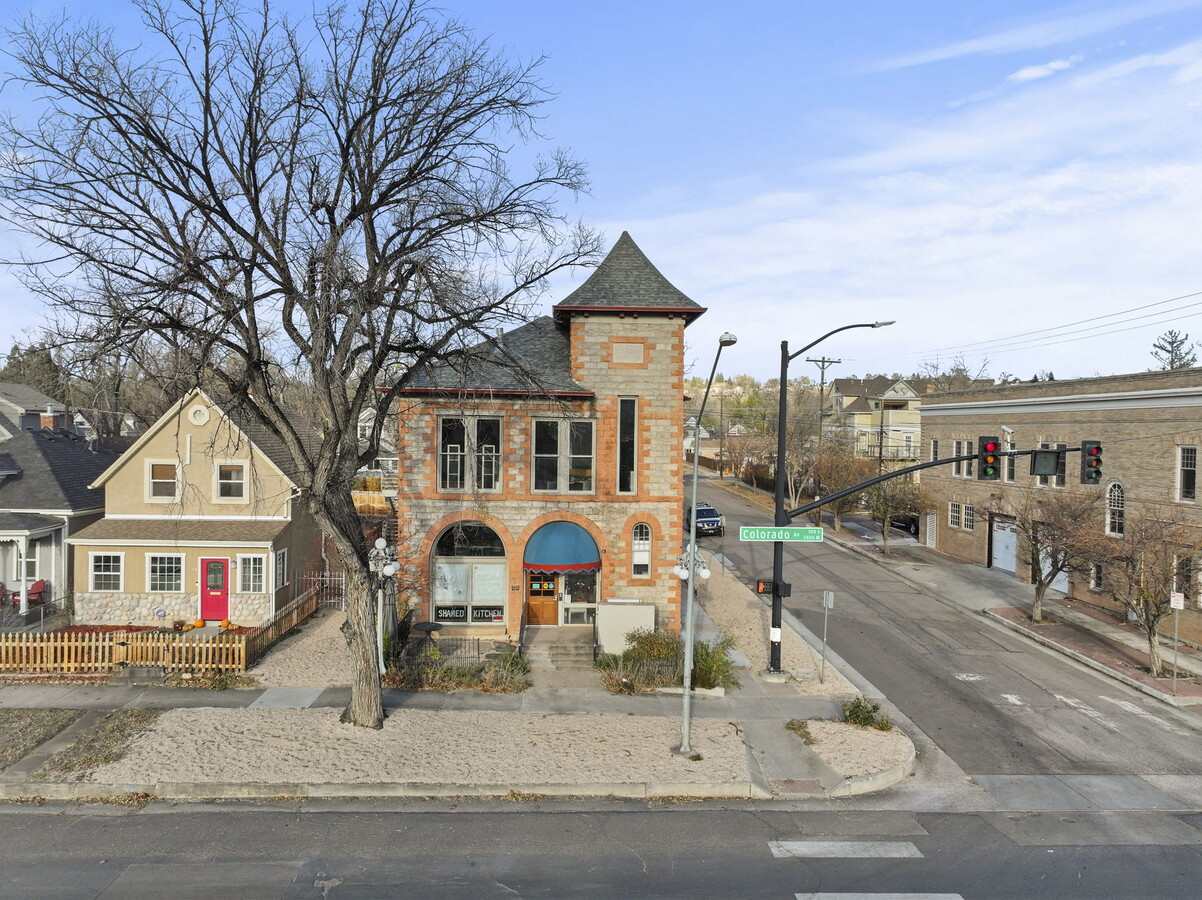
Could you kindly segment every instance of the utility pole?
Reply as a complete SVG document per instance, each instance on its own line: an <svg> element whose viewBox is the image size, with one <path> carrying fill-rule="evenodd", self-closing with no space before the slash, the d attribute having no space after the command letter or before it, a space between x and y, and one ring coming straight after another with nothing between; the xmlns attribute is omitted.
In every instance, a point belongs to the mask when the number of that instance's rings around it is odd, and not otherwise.
<svg viewBox="0 0 1202 900"><path fill-rule="evenodd" d="M816 458L820 463L822 456L822 446L824 431L825 379L825 371L830 365L841 364L842 360L829 359L824 356L819 359L807 358L806 361L816 364L820 367L820 388L818 410L818 429ZM818 475L818 469L816 465L814 476L814 491L816 496L821 496L821 488Z"/></svg>

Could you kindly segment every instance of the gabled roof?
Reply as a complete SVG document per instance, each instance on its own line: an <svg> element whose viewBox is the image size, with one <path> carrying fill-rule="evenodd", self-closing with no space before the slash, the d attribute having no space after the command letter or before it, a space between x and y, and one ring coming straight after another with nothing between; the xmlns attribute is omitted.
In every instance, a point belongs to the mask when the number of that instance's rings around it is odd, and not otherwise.
<svg viewBox="0 0 1202 900"><path fill-rule="evenodd" d="M120 459L106 469L94 482L94 487L102 487L124 462L132 458L163 429L176 419L191 400L199 396L222 414L234 429L251 443L297 487L303 483L297 465L281 439L254 418L252 412L229 398L220 403L201 388L193 388L176 402L123 453ZM298 418L293 422L308 449L314 453L319 445L319 437Z"/></svg>
<svg viewBox="0 0 1202 900"><path fill-rule="evenodd" d="M4 442L5 454L19 472L6 476L0 483L0 510L58 510L75 511L101 509L104 504L104 492L91 487L92 482L116 461L118 454L94 448L85 440L70 433L38 429L18 433Z"/></svg>
<svg viewBox="0 0 1202 900"><path fill-rule="evenodd" d="M570 341L566 325L561 325L549 316L543 316L497 338L480 343L439 364L416 371L402 394L431 394L488 393L506 395L552 394L593 398L593 393L571 377Z"/></svg>
<svg viewBox="0 0 1202 900"><path fill-rule="evenodd" d="M694 302L668 281L640 250L628 233L624 231L607 256L585 282L553 309L556 315L571 311L612 311L683 312L690 321L705 312L704 308Z"/></svg>
<svg viewBox="0 0 1202 900"><path fill-rule="evenodd" d="M5 403L17 409L21 414L31 411L47 411L53 408L61 411L64 406L34 388L23 384L0 382L0 403Z"/></svg>
<svg viewBox="0 0 1202 900"><path fill-rule="evenodd" d="M915 394L921 393L914 388L913 383L906 379L893 378L886 376L875 376L866 379L852 378L836 378L831 383L832 392L845 396L868 397L876 399L884 396L896 386L901 385Z"/></svg>

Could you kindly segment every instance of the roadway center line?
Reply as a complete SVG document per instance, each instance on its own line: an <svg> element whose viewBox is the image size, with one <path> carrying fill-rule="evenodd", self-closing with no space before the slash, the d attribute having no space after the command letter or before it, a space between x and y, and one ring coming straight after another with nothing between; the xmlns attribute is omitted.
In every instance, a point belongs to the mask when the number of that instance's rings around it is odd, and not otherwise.
<svg viewBox="0 0 1202 900"><path fill-rule="evenodd" d="M911 842L867 841L770 841L769 847L774 857L781 858L791 857L798 858L919 858L923 856Z"/></svg>
<svg viewBox="0 0 1202 900"><path fill-rule="evenodd" d="M1019 696L1015 694L1003 693L1001 696L1012 705L1017 706L1023 706L1024 702Z"/></svg>
<svg viewBox="0 0 1202 900"><path fill-rule="evenodd" d="M963 900L962 895L957 893L868 893L856 892L850 893L828 892L795 893L796 900Z"/></svg>

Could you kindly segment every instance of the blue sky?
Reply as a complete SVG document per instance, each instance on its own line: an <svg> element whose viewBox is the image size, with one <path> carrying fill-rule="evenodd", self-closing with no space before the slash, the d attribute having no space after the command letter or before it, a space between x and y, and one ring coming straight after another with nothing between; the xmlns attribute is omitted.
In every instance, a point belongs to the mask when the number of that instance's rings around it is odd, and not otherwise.
<svg viewBox="0 0 1202 900"><path fill-rule="evenodd" d="M1063 378L1143 371L1156 365L1149 351L1157 334L1174 327L1202 340L1202 296L1174 300L1202 290L1202 0L1056 3L1005 1L852 4L750 0L735 4L709 0L582 3L559 0L439 0L443 8L518 57L548 56L542 73L559 97L546 108L545 134L589 164L593 189L570 209L613 241L626 229L668 278L709 311L688 330L693 371L707 373L719 333L732 330L740 342L723 353L722 372L774 378L782 338L794 349L843 324L895 318L889 329L848 331L809 352L843 360L827 377L912 370L962 354L971 367L1028 378L1038 370ZM0 351L37 315L10 275L0 275ZM790 373L817 375L817 367L798 359ZM0 232L0 250L11 250L15 238ZM555 286L558 300L581 275Z"/></svg>

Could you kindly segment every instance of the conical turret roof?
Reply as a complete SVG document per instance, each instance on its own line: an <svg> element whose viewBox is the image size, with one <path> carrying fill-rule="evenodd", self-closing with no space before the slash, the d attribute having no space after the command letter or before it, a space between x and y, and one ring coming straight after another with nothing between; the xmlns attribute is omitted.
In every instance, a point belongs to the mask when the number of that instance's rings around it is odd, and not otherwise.
<svg viewBox="0 0 1202 900"><path fill-rule="evenodd" d="M705 312L704 308L689 298L666 279L638 247L628 233L624 231L605 259L583 284L553 308L557 315L571 311L603 311L683 312L690 320Z"/></svg>

